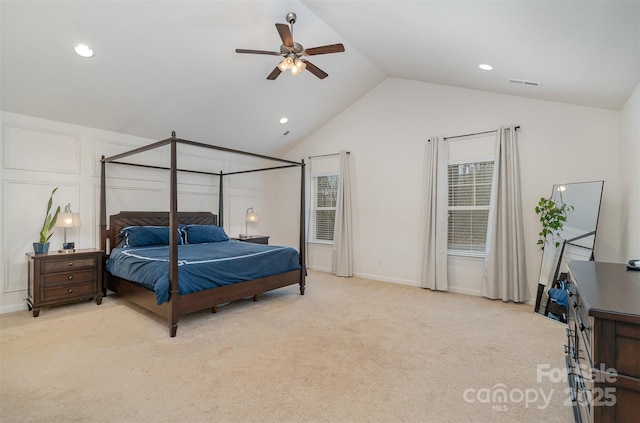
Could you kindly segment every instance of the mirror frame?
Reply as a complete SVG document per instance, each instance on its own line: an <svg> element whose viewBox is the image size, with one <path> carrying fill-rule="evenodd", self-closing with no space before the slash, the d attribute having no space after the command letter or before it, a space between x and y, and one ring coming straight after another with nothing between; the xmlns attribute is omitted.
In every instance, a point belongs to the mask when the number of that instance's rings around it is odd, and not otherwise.
<svg viewBox="0 0 640 423"><path fill-rule="evenodd" d="M593 181L576 182L560 184L554 184L552 190L551 198L556 199L556 191L560 192L559 187L566 187L585 184L600 184L599 195L597 201L597 210L595 214L595 222L593 230L572 237L568 239L562 237L561 242L561 247L557 247L551 241L547 241L547 245L543 250L538 281L538 287L534 309L534 313L540 314L546 317L550 317L548 314L548 306L549 298L544 306L544 310L541 310L543 296L548 290L556 285L562 277L561 269L567 247L576 247L588 250L589 256L588 261L593 261L595 258L595 245L604 188L604 180L597 180ZM590 247L575 242L582 240L593 235L593 240ZM547 269L552 271L548 278L544 278L543 272ZM563 323L565 316L560 316ZM545 279L547 283L542 283Z"/></svg>

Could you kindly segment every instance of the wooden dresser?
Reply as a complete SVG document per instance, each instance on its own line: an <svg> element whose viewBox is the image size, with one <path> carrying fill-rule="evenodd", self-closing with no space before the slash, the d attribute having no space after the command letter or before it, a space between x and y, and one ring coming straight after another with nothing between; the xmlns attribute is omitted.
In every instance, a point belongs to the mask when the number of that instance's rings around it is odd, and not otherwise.
<svg viewBox="0 0 640 423"><path fill-rule="evenodd" d="M94 249L81 249L71 253L50 252L46 254L40 254L26 253L29 261L28 270L28 293L27 304L34 317L38 317L42 306L51 306L84 299L94 298L99 306L102 301L102 269L103 251Z"/></svg>
<svg viewBox="0 0 640 423"><path fill-rule="evenodd" d="M570 261L569 266L569 302L567 335L568 341L565 347L569 388L576 422L640 422L640 272L626 269L624 264L583 261Z"/></svg>

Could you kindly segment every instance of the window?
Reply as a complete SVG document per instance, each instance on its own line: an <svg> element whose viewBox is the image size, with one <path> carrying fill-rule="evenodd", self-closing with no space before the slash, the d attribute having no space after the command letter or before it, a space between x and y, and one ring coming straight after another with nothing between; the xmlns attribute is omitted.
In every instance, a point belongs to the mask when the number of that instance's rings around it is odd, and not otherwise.
<svg viewBox="0 0 640 423"><path fill-rule="evenodd" d="M329 174L331 175L314 176L311 178L312 198L312 211L311 221L312 227L311 242L323 242L332 243L333 239L338 183L339 174Z"/></svg>
<svg viewBox="0 0 640 423"><path fill-rule="evenodd" d="M449 187L448 200L448 252L468 255L483 255L485 250L487 227L494 162L490 161L448 164L448 183Z"/></svg>

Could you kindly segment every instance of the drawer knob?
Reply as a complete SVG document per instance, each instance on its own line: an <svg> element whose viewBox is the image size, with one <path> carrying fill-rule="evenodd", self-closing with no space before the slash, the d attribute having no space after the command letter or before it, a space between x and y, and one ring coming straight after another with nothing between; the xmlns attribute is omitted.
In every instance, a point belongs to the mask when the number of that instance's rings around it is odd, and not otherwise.
<svg viewBox="0 0 640 423"><path fill-rule="evenodd" d="M571 297L575 294L571 291L569 290L568 290L568 296Z"/></svg>
<svg viewBox="0 0 640 423"><path fill-rule="evenodd" d="M588 328L582 323L580 323L579 327L580 331L583 331Z"/></svg>
<svg viewBox="0 0 640 423"><path fill-rule="evenodd" d="M72 267L73 266L73 262L69 262L68 265L68 267Z"/></svg>
<svg viewBox="0 0 640 423"><path fill-rule="evenodd" d="M576 308L577 308L578 305L576 301L573 301L573 307Z"/></svg>
<svg viewBox="0 0 640 423"><path fill-rule="evenodd" d="M72 280L73 279L73 275L68 275L68 280Z"/></svg>
<svg viewBox="0 0 640 423"><path fill-rule="evenodd" d="M68 290L68 293L72 293L73 291L72 287L71 289L70 287Z"/></svg>

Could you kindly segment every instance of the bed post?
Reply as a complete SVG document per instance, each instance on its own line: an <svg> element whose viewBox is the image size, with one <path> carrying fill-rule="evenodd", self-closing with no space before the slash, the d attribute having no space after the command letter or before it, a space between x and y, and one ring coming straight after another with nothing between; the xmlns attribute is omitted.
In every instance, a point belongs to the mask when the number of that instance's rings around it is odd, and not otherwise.
<svg viewBox="0 0 640 423"><path fill-rule="evenodd" d="M300 245L299 249L300 253L301 277L300 284L300 292L303 296L305 291L306 263L306 236L305 229L306 231L305 216L305 166L304 159L301 160L301 181L300 204Z"/></svg>
<svg viewBox="0 0 640 423"><path fill-rule="evenodd" d="M100 248L104 251L105 255L107 251L106 248L106 192L105 169L105 157L103 154L101 157L101 167L100 190L100 211L99 217L100 239Z"/></svg>
<svg viewBox="0 0 640 423"><path fill-rule="evenodd" d="M180 304L178 278L178 243L177 198L177 144L175 131L172 132L171 147L170 184L170 257L169 266L170 288L170 296L169 300L170 306L170 315L168 316L170 327L170 337L176 337L179 315L179 306Z"/></svg>
<svg viewBox="0 0 640 423"><path fill-rule="evenodd" d="M222 227L224 226L223 223L224 222L223 215L223 173L224 172L220 171L219 182L219 200L218 219L217 226Z"/></svg>

